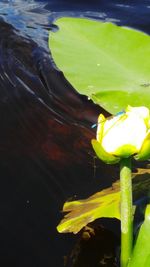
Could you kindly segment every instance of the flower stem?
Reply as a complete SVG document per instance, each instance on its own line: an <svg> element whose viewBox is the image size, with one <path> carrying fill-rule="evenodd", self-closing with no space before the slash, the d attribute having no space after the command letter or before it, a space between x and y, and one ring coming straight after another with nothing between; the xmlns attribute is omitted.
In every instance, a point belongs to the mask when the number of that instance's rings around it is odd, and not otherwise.
<svg viewBox="0 0 150 267"><path fill-rule="evenodd" d="M127 267L127 265L131 256L132 251L133 233L133 215L132 196L132 187L131 168L131 159L129 158L125 158L121 160L120 167L120 174L121 204L121 267Z"/></svg>

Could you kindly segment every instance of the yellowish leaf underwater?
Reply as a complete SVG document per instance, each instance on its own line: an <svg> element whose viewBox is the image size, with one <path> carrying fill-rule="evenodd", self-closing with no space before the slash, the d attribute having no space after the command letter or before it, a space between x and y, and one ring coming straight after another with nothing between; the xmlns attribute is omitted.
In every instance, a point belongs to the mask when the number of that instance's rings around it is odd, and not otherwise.
<svg viewBox="0 0 150 267"><path fill-rule="evenodd" d="M89 223L99 218L104 217L115 218L120 219L120 185L119 180L112 185L113 186L96 193L93 195L86 199L67 202L64 204L63 211L67 213L62 220L56 229L61 233L65 233L72 232L75 234L77 233L84 227ZM138 171L133 174L133 183L134 201L140 198L141 191L145 196L149 194L150 186L150 169L138 169Z"/></svg>
<svg viewBox="0 0 150 267"><path fill-rule="evenodd" d="M68 212L60 223L57 228L58 231L62 233L69 232L73 232L74 234L78 233L81 229L89 223L101 217L107 217L120 219L120 209L119 207L120 203L120 199L119 182L115 182L112 187L103 190L103 191L99 192L84 200L80 200L68 202L65 203L63 208L63 212Z"/></svg>

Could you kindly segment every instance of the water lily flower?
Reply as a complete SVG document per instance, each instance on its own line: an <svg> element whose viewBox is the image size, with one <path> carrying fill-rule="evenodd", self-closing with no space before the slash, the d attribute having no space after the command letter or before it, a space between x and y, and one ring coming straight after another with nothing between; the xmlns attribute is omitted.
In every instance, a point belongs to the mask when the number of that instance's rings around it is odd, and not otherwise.
<svg viewBox="0 0 150 267"><path fill-rule="evenodd" d="M150 112L148 108L143 106L141 107L134 107L128 106L124 112L121 112L117 115L111 118L106 119L101 113L98 118L98 122L96 138L92 140L92 145L98 157L103 161L109 164L113 164L119 162L123 158L127 158L133 155L136 160L146 160L150 158Z"/></svg>

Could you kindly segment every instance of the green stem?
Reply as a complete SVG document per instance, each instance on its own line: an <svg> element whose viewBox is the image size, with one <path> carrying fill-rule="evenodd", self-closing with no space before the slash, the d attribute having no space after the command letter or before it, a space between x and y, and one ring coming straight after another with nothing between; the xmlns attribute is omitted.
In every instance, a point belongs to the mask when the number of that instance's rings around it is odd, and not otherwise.
<svg viewBox="0 0 150 267"><path fill-rule="evenodd" d="M132 187L131 168L131 160L130 158L126 158L121 160L120 167L120 174L121 204L121 267L127 267L128 262L131 256L132 251L133 233L133 215L132 196Z"/></svg>

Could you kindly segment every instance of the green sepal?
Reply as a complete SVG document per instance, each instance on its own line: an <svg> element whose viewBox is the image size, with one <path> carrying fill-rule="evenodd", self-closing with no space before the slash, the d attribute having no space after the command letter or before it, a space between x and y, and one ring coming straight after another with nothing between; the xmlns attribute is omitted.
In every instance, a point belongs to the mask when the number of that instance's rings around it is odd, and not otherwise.
<svg viewBox="0 0 150 267"><path fill-rule="evenodd" d="M137 238L136 243L134 247L131 259L128 264L127 267L149 267L150 265L150 227L150 205L147 205L146 211L145 214L145 219L141 227Z"/></svg>
<svg viewBox="0 0 150 267"><path fill-rule="evenodd" d="M133 155L134 153L135 155L136 150L135 146L134 146L131 144L125 144L121 146L115 150L115 155L117 155L119 157L123 158L127 158Z"/></svg>
<svg viewBox="0 0 150 267"><path fill-rule="evenodd" d="M150 159L150 132L145 139L141 148L140 152L134 156L135 159L140 161L144 161Z"/></svg>
<svg viewBox="0 0 150 267"><path fill-rule="evenodd" d="M108 164L115 164L119 162L120 160L120 158L115 156L108 153L103 149L101 145L97 140L93 139L91 141L93 148L95 152L98 157L99 158L104 162Z"/></svg>

